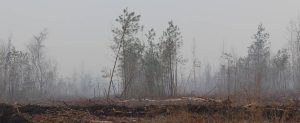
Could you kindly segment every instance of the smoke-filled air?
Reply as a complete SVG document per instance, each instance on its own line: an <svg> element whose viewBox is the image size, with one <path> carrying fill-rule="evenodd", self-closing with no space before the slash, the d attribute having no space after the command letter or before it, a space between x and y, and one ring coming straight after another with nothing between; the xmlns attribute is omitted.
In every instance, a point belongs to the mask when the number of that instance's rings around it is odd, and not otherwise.
<svg viewBox="0 0 300 123"><path fill-rule="evenodd" d="M27 1L2 1L0 7L0 123L73 123L152 122L172 122L177 123L188 122L192 123L199 122L296 122L300 122L300 93L300 1L294 0L284 1L264 0L241 1L233 0L224 1L218 0L209 1L201 0L182 1L176 0L169 0L161 1L157 0L147 1L131 0L67 1L52 0L38 1L31 0Z"/></svg>

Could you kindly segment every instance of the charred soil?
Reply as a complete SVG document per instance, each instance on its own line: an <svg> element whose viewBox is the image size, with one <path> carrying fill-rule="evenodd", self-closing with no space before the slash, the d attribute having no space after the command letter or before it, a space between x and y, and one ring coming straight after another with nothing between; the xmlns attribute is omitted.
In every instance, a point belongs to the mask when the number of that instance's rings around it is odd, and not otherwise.
<svg viewBox="0 0 300 123"><path fill-rule="evenodd" d="M0 123L68 123L98 123L121 122L242 122L246 121L253 122L300 122L300 111L298 110L299 106L289 105L259 105L255 104L241 105L233 105L224 103L224 101L220 101L203 99L195 101L190 99L180 98L181 99L163 100L120 100L108 103L97 103L98 101L94 99L93 103L88 104L65 102L62 104L45 105L31 104L26 105L8 104L0 103Z"/></svg>

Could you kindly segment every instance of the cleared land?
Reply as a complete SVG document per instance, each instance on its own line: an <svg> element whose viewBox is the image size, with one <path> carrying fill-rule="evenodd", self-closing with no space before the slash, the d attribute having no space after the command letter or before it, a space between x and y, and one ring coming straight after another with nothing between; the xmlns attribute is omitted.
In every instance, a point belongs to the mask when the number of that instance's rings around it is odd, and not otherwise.
<svg viewBox="0 0 300 123"><path fill-rule="evenodd" d="M89 123L134 122L143 122L147 123L156 122L176 122L180 123L182 122L186 123L203 122L268 122L272 123L277 122L300 122L300 110L297 101L292 101L287 104L277 104L277 103L262 105L258 105L257 103L253 103L245 105L238 105L234 104L229 100L218 100L206 98L194 97L178 97L180 98L162 99L153 100L151 99L133 99L129 100L111 99L110 100L104 99L90 100L84 99L65 101L46 101L49 103L35 104L28 104L24 105L18 104L8 104L4 103L0 104L0 123Z"/></svg>

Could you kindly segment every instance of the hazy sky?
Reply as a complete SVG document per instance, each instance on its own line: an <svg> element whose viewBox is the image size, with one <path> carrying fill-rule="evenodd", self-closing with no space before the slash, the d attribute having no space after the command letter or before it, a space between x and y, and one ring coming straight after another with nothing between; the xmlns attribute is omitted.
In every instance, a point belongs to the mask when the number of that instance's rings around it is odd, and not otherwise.
<svg viewBox="0 0 300 123"><path fill-rule="evenodd" d="M146 0L46 0L0 0L0 40L6 40L11 34L13 38L13 44L20 49L24 49L26 44L30 41L33 34L36 34L44 28L48 28L49 36L46 42L47 49L47 54L58 62L60 74L69 75L84 63L86 70L99 73L103 67L111 68L113 60L113 54L109 48L112 42L112 35L111 30L115 24L114 20L122 11L122 9L128 7L128 9L142 15L141 24L145 25L146 29L154 27L158 35L161 35L162 30L166 28L168 21L172 19L181 29L184 39L184 46L182 49L182 53L185 57L190 59L192 46L192 41L195 37L197 46L197 56L202 62L217 64L219 60L223 40L225 43L225 49L229 51L234 48L237 54L243 55L247 52L247 48L252 41L251 37L256 31L258 23L263 23L267 30L271 35L271 40L273 51L278 49L287 45L287 26L291 20L296 18L300 11L300 0Z"/></svg>

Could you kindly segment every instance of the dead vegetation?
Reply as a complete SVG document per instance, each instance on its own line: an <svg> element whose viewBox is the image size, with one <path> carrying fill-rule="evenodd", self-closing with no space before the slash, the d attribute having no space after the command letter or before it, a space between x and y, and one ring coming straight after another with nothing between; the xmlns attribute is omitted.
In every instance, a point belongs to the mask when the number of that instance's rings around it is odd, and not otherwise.
<svg viewBox="0 0 300 123"><path fill-rule="evenodd" d="M300 122L300 112L297 105L292 104L280 105L272 104L274 105L259 105L255 103L244 105L234 105L228 102L229 100L224 101L209 99L192 97L184 97L180 98L154 100L147 99L141 100L115 100L104 104L105 100L91 100L87 101L83 100L84 104L78 102L72 103L67 101L60 104L59 103L51 105L18 105L0 104L0 122L3 123L98 123L121 122L189 122L263 122L270 122L274 123L279 122Z"/></svg>

